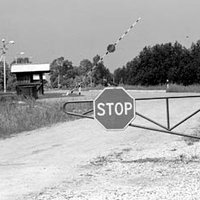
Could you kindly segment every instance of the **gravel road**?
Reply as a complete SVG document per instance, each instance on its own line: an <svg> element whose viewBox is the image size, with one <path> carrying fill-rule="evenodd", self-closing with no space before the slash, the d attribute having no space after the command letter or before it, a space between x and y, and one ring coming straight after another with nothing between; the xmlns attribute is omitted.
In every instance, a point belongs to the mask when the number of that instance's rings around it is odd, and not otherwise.
<svg viewBox="0 0 200 200"><path fill-rule="evenodd" d="M152 199L185 199L189 200L200 199L200 146L199 142L192 142L181 137L145 130L128 127L125 131L109 132L102 129L100 125L93 120L87 119L81 119L79 120L58 124L54 126L23 133L17 136L4 140L0 140L0 200L62 200L66 199L75 200L115 200L120 199L124 200L133 199L141 200ZM199 99L181 99L170 102L171 119L172 125L179 121L199 107ZM136 107L137 111L154 119L166 125L166 120L165 105L163 101L154 101L148 102L137 102ZM192 134L197 131L199 122L198 114L189 121L176 130L183 133ZM135 97L150 96L163 96L169 94L163 93L134 93ZM137 117L134 123L137 124L149 125L149 123Z"/></svg>

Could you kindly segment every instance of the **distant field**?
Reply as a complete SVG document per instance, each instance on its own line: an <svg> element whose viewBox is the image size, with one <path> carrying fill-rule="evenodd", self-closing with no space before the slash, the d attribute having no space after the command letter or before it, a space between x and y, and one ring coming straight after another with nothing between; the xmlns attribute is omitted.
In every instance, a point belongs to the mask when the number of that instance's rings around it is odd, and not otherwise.
<svg viewBox="0 0 200 200"><path fill-rule="evenodd" d="M196 84L197 85L192 85L186 86L174 84L169 84L168 88L167 85L150 86L131 86L127 85L121 86L128 90L166 90L166 92L189 92L200 93L200 85Z"/></svg>
<svg viewBox="0 0 200 200"><path fill-rule="evenodd" d="M200 93L200 85L198 84L186 86L174 84L169 84L169 87L167 87L167 85L148 86L134 85L118 85L121 87L125 88L127 90L166 90L166 92L189 92ZM102 89L105 87L99 87L95 88L88 88L85 90L93 90Z"/></svg>
<svg viewBox="0 0 200 200"><path fill-rule="evenodd" d="M174 84L170 84L168 90L167 88L167 92L189 92L200 93L200 85L192 85L186 86Z"/></svg>
<svg viewBox="0 0 200 200"><path fill-rule="evenodd" d="M165 85L151 86L142 86L138 85L134 86L128 85L121 85L121 87L123 87L127 90L166 90L166 86Z"/></svg>

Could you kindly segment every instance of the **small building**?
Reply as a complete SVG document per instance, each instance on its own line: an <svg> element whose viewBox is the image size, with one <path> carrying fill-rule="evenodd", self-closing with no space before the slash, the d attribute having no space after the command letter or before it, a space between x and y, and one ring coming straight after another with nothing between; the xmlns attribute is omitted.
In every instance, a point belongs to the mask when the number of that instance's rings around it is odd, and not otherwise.
<svg viewBox="0 0 200 200"><path fill-rule="evenodd" d="M44 87L45 73L49 73L50 71L50 64L15 64L11 66L11 73L16 74L17 82L16 88L18 96L19 95L30 96L36 98L38 98L38 94L44 94Z"/></svg>

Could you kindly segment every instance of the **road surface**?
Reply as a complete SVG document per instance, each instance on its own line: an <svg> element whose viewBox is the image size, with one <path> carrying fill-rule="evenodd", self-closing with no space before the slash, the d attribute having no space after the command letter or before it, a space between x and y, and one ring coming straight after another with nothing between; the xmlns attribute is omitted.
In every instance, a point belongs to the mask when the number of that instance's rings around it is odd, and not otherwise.
<svg viewBox="0 0 200 200"><path fill-rule="evenodd" d="M198 199L200 196L200 184L199 155L200 147L198 142L191 145L184 141L182 137L128 127L125 131L107 132L97 123L93 120L87 119L81 119L55 125L28 132L0 141L0 200L45 199L134 199L178 199L182 197L189 197L183 199ZM170 102L170 107L172 124L179 121L200 107L200 103L199 99L190 100L186 99L182 100L180 99ZM165 125L166 121L165 105L163 101L154 100L150 102L139 102L135 105L137 111L154 119ZM193 134L198 128L199 114L176 130L183 133ZM164 96L169 94L161 93L133 93L134 97L155 96ZM136 116L135 124L149 125L149 123Z"/></svg>

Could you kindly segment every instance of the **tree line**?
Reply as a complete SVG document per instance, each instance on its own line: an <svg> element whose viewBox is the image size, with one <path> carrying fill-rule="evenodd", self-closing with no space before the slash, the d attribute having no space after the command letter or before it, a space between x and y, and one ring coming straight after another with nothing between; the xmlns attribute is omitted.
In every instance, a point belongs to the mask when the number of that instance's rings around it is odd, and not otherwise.
<svg viewBox="0 0 200 200"><path fill-rule="evenodd" d="M81 83L83 87L103 85L102 86L123 84L128 85L159 85L166 84L167 81L178 84L188 85L200 83L200 40L192 44L190 48L186 48L177 42L173 43L157 44L153 46L145 46L139 54L124 66L115 70L113 75L104 64L103 62L97 62L100 56L96 55L92 60L87 59L83 59L78 66L73 65L72 61L69 60L62 57L57 58L52 61L50 65L50 82L49 87L56 88L60 87L71 88L76 87L77 84ZM15 88L16 80L15 76L10 72L10 68L8 64L6 64L7 89L11 90ZM18 63L22 64L31 62L28 58L16 58L10 65ZM0 61L0 90L3 90L3 63Z"/></svg>
<svg viewBox="0 0 200 200"><path fill-rule="evenodd" d="M66 60L62 57L54 60L51 65L51 82L53 87L57 87L59 85L69 87L73 85L74 87L77 82L83 82L84 86L111 85L116 85L120 84L131 85L143 85L147 86L152 85L159 85L166 84L166 82L185 85L197 84L200 83L200 40L192 44L190 48L186 48L178 42L173 43L157 44L153 46L145 46L141 52L124 66L115 70L112 75L107 67L105 67L103 62L96 64L96 60L98 60L98 55L94 57L92 61L85 59L81 61L79 67L74 67L70 61Z"/></svg>
<svg viewBox="0 0 200 200"><path fill-rule="evenodd" d="M121 68L116 69L114 72L114 76L116 84L139 85L155 85L164 84L168 81L172 83L179 84L188 85L200 83L200 40L195 43L193 43L189 49L186 48L177 42L173 43L157 44L151 47L149 46L144 47L137 57L136 57Z"/></svg>
<svg viewBox="0 0 200 200"><path fill-rule="evenodd" d="M50 66L51 71L50 73L50 77L51 85L53 88L62 87L69 88L73 88L77 86L77 84L81 84L84 87L92 87L100 85L106 86L113 83L113 76L109 69L104 66L103 62L99 62L98 64L97 60L100 58L98 57L100 56L96 55L91 62L89 59L84 59L80 62L79 66L73 66L73 63L67 59L63 57L58 58L53 61Z"/></svg>

